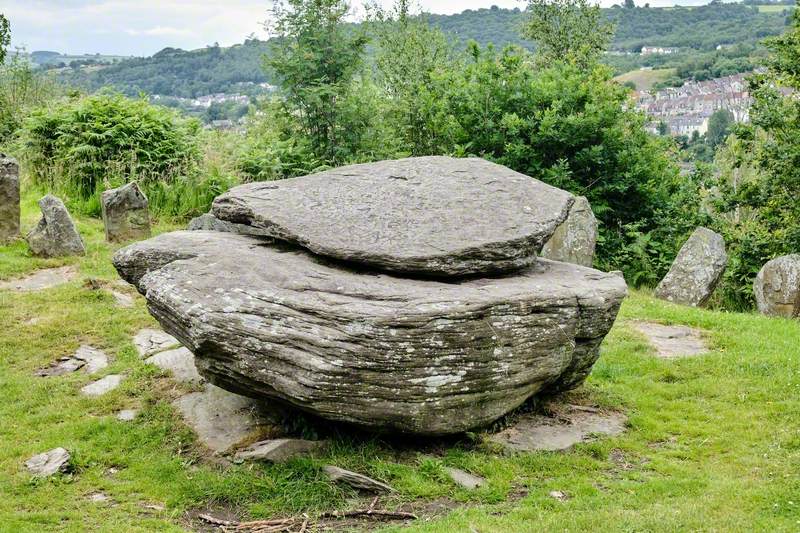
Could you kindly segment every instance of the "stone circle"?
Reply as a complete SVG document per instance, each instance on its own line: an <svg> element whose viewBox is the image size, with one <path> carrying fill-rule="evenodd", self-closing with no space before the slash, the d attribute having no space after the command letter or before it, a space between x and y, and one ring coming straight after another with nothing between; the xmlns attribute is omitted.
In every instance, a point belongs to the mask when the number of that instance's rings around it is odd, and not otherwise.
<svg viewBox="0 0 800 533"><path fill-rule="evenodd" d="M578 196L570 209L567 220L561 224L546 243L542 249L540 256L548 259L576 264L591 267L593 263L598 233L598 224L588 201L584 196Z"/></svg>
<svg viewBox="0 0 800 533"><path fill-rule="evenodd" d="M85 246L66 207L60 199L48 194L38 202L43 215L36 227L27 235L26 239L33 255L43 257L57 257L79 255L85 255Z"/></svg>
<svg viewBox="0 0 800 533"><path fill-rule="evenodd" d="M0 244L9 241L18 237L20 233L20 191L19 166L15 159L6 156L0 152Z"/></svg>
<svg viewBox="0 0 800 533"><path fill-rule="evenodd" d="M102 217L104 222L106 238L108 242L119 242L150 237L151 232L148 200L146 196L141 190L136 182L126 183L121 187L104 191L101 196Z"/></svg>

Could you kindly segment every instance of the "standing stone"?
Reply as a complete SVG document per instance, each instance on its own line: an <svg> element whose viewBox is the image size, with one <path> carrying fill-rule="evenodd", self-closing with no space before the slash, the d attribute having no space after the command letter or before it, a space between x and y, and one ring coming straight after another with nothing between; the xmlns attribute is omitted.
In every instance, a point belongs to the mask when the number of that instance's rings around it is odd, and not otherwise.
<svg viewBox="0 0 800 533"><path fill-rule="evenodd" d="M0 153L0 243L11 240L19 235L20 227L20 199L19 166L15 160Z"/></svg>
<svg viewBox="0 0 800 533"><path fill-rule="evenodd" d="M85 255L85 248L82 240L63 202L56 197L48 194L38 202L43 216L35 228L28 234L26 238L33 255L43 257L55 257L75 255Z"/></svg>
<svg viewBox="0 0 800 533"><path fill-rule="evenodd" d="M659 298L675 303L691 306L703 306L708 302L726 267L728 259L725 249L725 244L722 236L704 227L698 227L680 250L668 273L656 288L655 295Z"/></svg>
<svg viewBox="0 0 800 533"><path fill-rule="evenodd" d="M766 315L793 318L800 316L800 254L793 254L776 258L766 263L757 275L754 285L754 292L758 308L761 313Z"/></svg>
<svg viewBox="0 0 800 533"><path fill-rule="evenodd" d="M148 238L151 234L148 202L147 198L134 181L121 187L104 191L101 197L102 217L104 222L107 242L119 242L144 238Z"/></svg>
<svg viewBox="0 0 800 533"><path fill-rule="evenodd" d="M540 256L548 259L591 267L593 262L598 232L598 224L587 198L577 197L569 212L567 220L559 226L543 247Z"/></svg>

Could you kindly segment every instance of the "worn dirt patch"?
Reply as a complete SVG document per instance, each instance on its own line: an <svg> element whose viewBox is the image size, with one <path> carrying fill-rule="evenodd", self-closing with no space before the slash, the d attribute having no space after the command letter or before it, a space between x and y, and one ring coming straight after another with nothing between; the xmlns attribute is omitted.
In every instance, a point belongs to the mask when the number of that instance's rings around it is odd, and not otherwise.
<svg viewBox="0 0 800 533"><path fill-rule="evenodd" d="M5 281L0 281L0 290L9 290L22 292L42 290L60 285L74 280L78 275L77 269L73 266L60 267L40 270L24 277Z"/></svg>
<svg viewBox="0 0 800 533"><path fill-rule="evenodd" d="M649 343L656 349L659 358L672 358L689 357L704 354L710 351L704 339L702 330L680 325L667 325L651 322L636 321L629 323L632 328L646 337Z"/></svg>

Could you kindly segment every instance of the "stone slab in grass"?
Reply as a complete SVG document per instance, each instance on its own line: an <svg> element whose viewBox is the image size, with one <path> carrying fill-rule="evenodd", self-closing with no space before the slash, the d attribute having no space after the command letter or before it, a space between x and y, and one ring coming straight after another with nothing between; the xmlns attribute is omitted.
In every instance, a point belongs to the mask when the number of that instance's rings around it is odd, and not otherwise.
<svg viewBox="0 0 800 533"><path fill-rule="evenodd" d="M36 291L51 288L74 280L78 275L77 269L73 266L65 266L61 267L40 270L21 278L3 281L0 281L0 290L25 291Z"/></svg>
<svg viewBox="0 0 800 533"><path fill-rule="evenodd" d="M227 452L244 442L256 438L267 429L268 425L277 421L276 414L267 412L268 406L251 399L229 392L208 383L202 391L188 394L174 401L173 404L181 414L184 420L195 432L200 442L215 453Z"/></svg>
<svg viewBox="0 0 800 533"><path fill-rule="evenodd" d="M25 462L25 466L34 477L48 477L58 473L67 471L69 467L70 454L66 449L59 447L44 453L33 456Z"/></svg>
<svg viewBox="0 0 800 533"><path fill-rule="evenodd" d="M138 414L138 410L134 409L126 409L120 411L116 414L116 418L121 421L126 422L133 421Z"/></svg>
<svg viewBox="0 0 800 533"><path fill-rule="evenodd" d="M388 485L364 475L331 465L323 466L323 471L333 482L346 484L356 489L371 492L395 492L395 489Z"/></svg>
<svg viewBox="0 0 800 533"><path fill-rule="evenodd" d="M467 490L474 490L485 485L486 481L483 477L477 476L456 468L450 467L445 467L445 471L452 481L457 485Z"/></svg>
<svg viewBox="0 0 800 533"><path fill-rule="evenodd" d="M295 458L312 456L321 451L326 445L326 441L312 441L301 439L269 439L271 440L259 441L236 453L234 457L235 461L253 460L257 460L275 463L283 463Z"/></svg>
<svg viewBox="0 0 800 533"><path fill-rule="evenodd" d="M638 321L631 324L634 329L646 337L649 343L656 349L658 357L667 358L689 357L708 353L709 349L704 340L701 331L687 326L677 325L666 325L650 322L642 322Z"/></svg>
<svg viewBox="0 0 800 533"><path fill-rule="evenodd" d="M114 298L116 306L120 308L132 308L134 305L134 299L131 295L112 289L109 291Z"/></svg>
<svg viewBox="0 0 800 533"><path fill-rule="evenodd" d="M83 387L81 391L84 395L94 397L103 395L115 389L120 385L124 378L123 375L112 374L104 377Z"/></svg>
<svg viewBox="0 0 800 533"><path fill-rule="evenodd" d="M180 346L180 342L174 337L161 330L148 328L145 328L136 333L133 339L134 344L140 357L144 358L163 351Z"/></svg>
<svg viewBox="0 0 800 533"><path fill-rule="evenodd" d="M555 417L533 414L523 416L511 427L489 437L490 441L501 445L507 449L520 452L545 451L561 451L568 450L579 443L588 441L600 435L615 436L624 432L627 418L622 413L604 412L596 409L570 406L568 410Z"/></svg>
<svg viewBox="0 0 800 533"><path fill-rule="evenodd" d="M90 374L94 374L108 366L108 356L102 351L86 345L81 345L73 356L62 357L47 367L37 371L36 375L43 377L48 377L64 375L70 373L83 369Z"/></svg>
<svg viewBox="0 0 800 533"><path fill-rule="evenodd" d="M160 352L146 359L146 363L155 365L163 370L169 371L178 382L199 383L205 380L199 374L195 365L195 358L191 351L184 347L173 349Z"/></svg>

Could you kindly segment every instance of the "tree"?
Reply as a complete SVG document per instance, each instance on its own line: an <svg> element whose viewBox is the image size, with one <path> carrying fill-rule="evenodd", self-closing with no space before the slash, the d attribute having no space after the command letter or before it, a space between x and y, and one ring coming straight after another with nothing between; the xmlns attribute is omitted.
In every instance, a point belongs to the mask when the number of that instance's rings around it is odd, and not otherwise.
<svg viewBox="0 0 800 533"><path fill-rule="evenodd" d="M709 119L708 130L706 136L708 144L711 148L715 148L725 140L735 122L735 118L729 110L723 109L718 109L713 113Z"/></svg>
<svg viewBox="0 0 800 533"><path fill-rule="evenodd" d="M630 9L635 8L635 4L634 0L625 0L624 2L624 6L626 9Z"/></svg>
<svg viewBox="0 0 800 533"><path fill-rule="evenodd" d="M359 123L348 123L346 102L354 79L362 65L367 38L362 28L345 27L344 21L351 8L345 0L275 0L272 11L274 22L270 30L280 40L272 55L267 57L267 65L279 78L288 113L297 116L302 134L308 138L315 155L330 163L341 163L347 156L341 152L346 143L344 138L358 134Z"/></svg>
<svg viewBox="0 0 800 533"><path fill-rule="evenodd" d="M7 48L10 43L10 24L7 18L0 12L0 64L4 63Z"/></svg>
<svg viewBox="0 0 800 533"><path fill-rule="evenodd" d="M546 65L559 61L566 61L582 67L595 63L609 44L614 32L614 25L608 21L598 5L592 4L587 0L530 0L528 8L530 15L523 27L523 36L535 42L538 61Z"/></svg>
<svg viewBox="0 0 800 533"><path fill-rule="evenodd" d="M445 67L446 62L451 55L451 47L444 33L436 27L429 24L427 18L420 15L412 16L409 11L409 0L397 0L392 11L387 12L375 7L373 22L376 29L376 52L377 82L389 101L389 123L393 125L399 142L414 155L428 154L435 150L435 139L425 125L431 119L423 114L427 108L422 101L431 95L433 75L436 71Z"/></svg>

